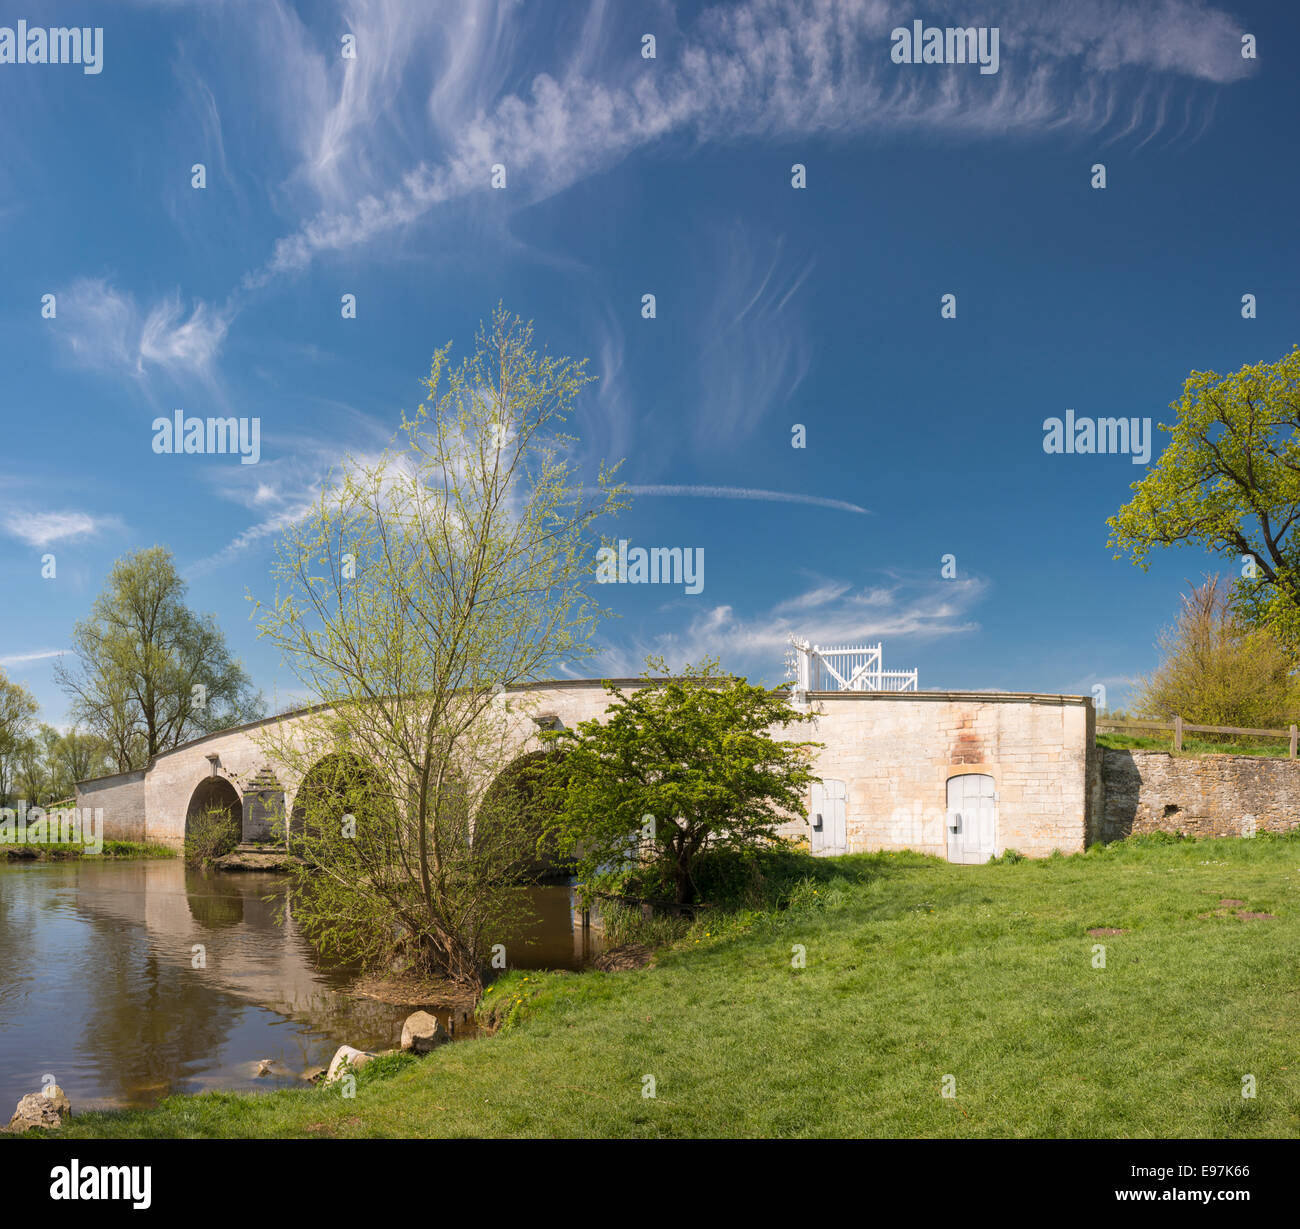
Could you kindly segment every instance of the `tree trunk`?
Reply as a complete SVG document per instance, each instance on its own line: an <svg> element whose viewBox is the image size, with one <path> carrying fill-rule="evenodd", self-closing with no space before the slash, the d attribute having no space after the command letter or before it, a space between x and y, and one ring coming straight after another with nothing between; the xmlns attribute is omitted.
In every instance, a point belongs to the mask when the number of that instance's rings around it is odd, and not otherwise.
<svg viewBox="0 0 1300 1229"><path fill-rule="evenodd" d="M679 860L675 868L674 875L676 891L676 904L681 905L689 905L695 902L695 888L689 872L689 864Z"/></svg>

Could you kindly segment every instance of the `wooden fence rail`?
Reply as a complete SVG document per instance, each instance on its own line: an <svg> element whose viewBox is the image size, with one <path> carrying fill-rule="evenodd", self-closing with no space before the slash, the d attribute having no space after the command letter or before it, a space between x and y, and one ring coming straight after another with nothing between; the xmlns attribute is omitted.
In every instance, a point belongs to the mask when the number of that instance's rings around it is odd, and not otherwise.
<svg viewBox="0 0 1300 1229"><path fill-rule="evenodd" d="M1165 722L1141 719L1097 720L1097 732L1119 732L1129 729L1157 731L1172 731L1175 751L1183 750L1183 737L1185 733L1204 733L1226 735L1262 737L1289 737L1289 758L1297 759L1297 745L1300 740L1300 728L1294 723L1287 729L1269 729L1209 726L1186 723L1180 715L1171 722Z"/></svg>

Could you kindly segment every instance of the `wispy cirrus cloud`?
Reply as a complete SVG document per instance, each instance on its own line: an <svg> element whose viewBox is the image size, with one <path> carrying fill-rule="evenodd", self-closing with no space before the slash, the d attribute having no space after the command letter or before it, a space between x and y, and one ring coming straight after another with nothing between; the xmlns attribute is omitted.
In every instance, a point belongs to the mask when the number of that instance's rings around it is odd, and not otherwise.
<svg viewBox="0 0 1300 1229"><path fill-rule="evenodd" d="M120 527L117 517L105 516L99 517L81 511L65 510L61 511L16 511L5 514L0 524L8 535L35 547L44 547L59 542L80 540L95 536L107 529Z"/></svg>
<svg viewBox="0 0 1300 1229"><path fill-rule="evenodd" d="M177 294L145 309L101 278L70 287L68 345L80 362L141 377L154 370L210 378L240 300L261 286L306 269L320 257L364 248L424 219L441 206L489 191L492 164L506 165L513 208L550 197L642 150L755 140L841 139L923 133L946 139L1005 140L1059 132L1103 139L1150 138L1183 115L1185 128L1210 111L1214 88L1242 79L1254 66L1240 58L1240 27L1229 14L1200 0L1166 0L1148 7L1093 0L1058 6L1011 0L983 17L958 0L934 0L924 15L928 24L999 24L1002 68L991 78L958 66L899 66L889 60L890 30L909 19L883 0L751 0L714 4L686 21L666 0L653 11L661 57L647 61L638 55L644 17L602 0L566 9L484 0L413 5L399 0L344 0L330 20L307 23L288 0L205 9L205 21L231 24L271 72L259 102L295 159L275 203L298 220L275 244L266 262L246 274L226 308L184 304ZM720 289L712 309L715 356L703 355L699 391L713 412L699 420L697 444L752 429L768 407L797 390L810 358L794 306L810 265L781 241L736 233L726 243ZM846 501L742 488L658 485L633 488L636 494L809 503L862 515L867 510ZM282 499L263 490L262 519L199 568L238 554L302 513L291 483ZM618 377L623 343L617 322L609 322L601 355L603 375ZM339 56L342 30L356 39L356 59ZM623 440L631 434L628 422L609 415ZM220 124L216 94L203 107Z"/></svg>
<svg viewBox="0 0 1300 1229"><path fill-rule="evenodd" d="M81 361L142 375L152 367L207 377L243 295L309 266L321 255L361 248L422 220L438 207L489 190L491 166L506 165L514 207L536 202L671 136L699 143L923 132L991 140L1062 131L1101 137L1153 136L1182 113L1184 129L1211 112L1214 97L1202 88L1237 82L1254 67L1240 58L1240 26L1229 14L1200 0L1165 0L1149 7L1094 0L1051 6L1012 0L980 18L957 0L933 0L926 22L1000 25L1001 71L991 78L956 66L899 66L889 60L890 32L904 18L883 0L747 0L710 6L683 28L666 0L647 18L600 0L560 11L509 0L414 4L401 0L345 0L333 21L306 23L289 0L263 0L204 11L206 20L238 36L267 69L266 118L297 160L285 179L285 196L302 220L276 242L266 262L245 274L226 307L183 306L177 296L144 310L100 280L71 287L82 320L68 344ZM739 335L779 386L797 386L806 356L797 328L782 337L772 305L806 275L806 267L786 267L779 254L732 273L766 288ZM706 388L742 426L778 393L752 398L752 387ZM636 50L647 21L665 39L661 58L643 61ZM205 88L201 109L219 135L218 101ZM342 59L338 31L355 37L356 58ZM723 319L737 305L723 298L715 308Z"/></svg>
<svg viewBox="0 0 1300 1229"><path fill-rule="evenodd" d="M847 581L819 579L811 588L784 598L766 610L747 615L724 603L701 609L682 629L633 642L602 656L601 666L620 673L636 672L648 654L662 655L675 668L711 656L719 657L723 666L778 682L791 634L807 637L824 645L886 639L898 647L974 632L980 627L970 614L989 587L979 578L944 580L895 575L874 586L858 587ZM889 669L907 665L897 659Z"/></svg>
<svg viewBox="0 0 1300 1229"><path fill-rule="evenodd" d="M311 453L298 457L288 457L240 470L232 469L213 475L219 495L256 513L260 518L235 535L224 547L187 565L183 571L188 578L199 577L244 558L248 551L276 538L287 529L305 519L316 505L335 461L323 453Z"/></svg>
<svg viewBox="0 0 1300 1229"><path fill-rule="evenodd" d="M743 438L756 427L770 408L785 401L795 393L810 368L810 348L798 308L797 293L812 270L812 261L791 256L783 239L767 241L736 224L710 247L721 255L719 268L713 279L717 290L701 332L707 340L699 355L701 412L696 421L696 442L702 448Z"/></svg>
<svg viewBox="0 0 1300 1229"><path fill-rule="evenodd" d="M212 378L213 366L231 322L230 313L200 301L187 308L179 294L168 295L147 309L140 308L131 295L121 292L103 277L79 279L58 293L60 329L57 334L77 363L91 368L140 379L156 369L175 377Z"/></svg>
<svg viewBox="0 0 1300 1229"><path fill-rule="evenodd" d="M359 451L342 459L324 448L296 458L286 458L266 468L266 472L245 479L238 471L228 471L231 476L217 479L220 494L260 514L260 518L234 536L223 548L188 565L184 570L186 577L199 577L244 558L247 552L281 537L286 531L308 519L320 506L323 498L328 504L344 487L349 473L360 481L362 491L372 492L371 477L378 477L378 492L382 500L395 490L407 497L418 474L410 458L399 451Z"/></svg>
<svg viewBox="0 0 1300 1229"><path fill-rule="evenodd" d="M421 41L447 35L449 10L431 8L419 19L391 0L349 5L350 18L370 28L380 50L345 76L303 170L334 205L279 241L268 265L248 277L248 286L303 268L322 252L351 248L412 223L440 204L488 189L490 165L504 163L519 203L533 202L672 134L710 141L928 131L992 139L1063 130L1094 134L1163 124L1178 91L1241 80L1252 68L1240 55L1240 28L1229 15L1198 0L1170 0L1142 8L1107 0L1076 0L1069 7L1010 2L993 19L1001 28L1001 72L992 78L955 67L894 65L888 56L890 31L901 19L883 0L759 0L711 6L684 32L672 58L643 62L627 53L601 66L594 51L611 41L605 30L623 20L614 5L589 4L577 52L567 61L530 72L523 61L507 69L510 50L533 44L523 6L464 5L474 36L452 51L439 47L445 71L430 95L430 114L446 144L443 157L411 164L382 184L371 163L351 159L356 183L371 185L340 209L344 185L330 178L367 118L405 82ZM934 0L926 21L973 25L976 17L955 0ZM515 75L528 83L494 96L490 88Z"/></svg>

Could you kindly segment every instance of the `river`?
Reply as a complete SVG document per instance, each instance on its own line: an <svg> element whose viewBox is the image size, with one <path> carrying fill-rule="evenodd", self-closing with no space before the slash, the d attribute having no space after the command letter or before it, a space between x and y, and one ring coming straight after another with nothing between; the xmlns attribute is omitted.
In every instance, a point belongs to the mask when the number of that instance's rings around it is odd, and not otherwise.
<svg viewBox="0 0 1300 1229"><path fill-rule="evenodd" d="M23 1094L39 1090L47 1073L65 1090L75 1110L150 1105L170 1093L303 1086L302 1072L326 1064L340 1043L373 1050L397 1047L403 1019L415 1008L393 1006L348 994L355 972L322 959L291 921L277 922L287 889L283 877L263 874L202 874L176 860L0 864L0 1126ZM561 884L528 888L538 924L506 945L512 968L580 968L597 952L595 936L572 924L570 888ZM259 1063L272 1059L272 1074L258 1076ZM454 1013L436 1010L446 1024Z"/></svg>

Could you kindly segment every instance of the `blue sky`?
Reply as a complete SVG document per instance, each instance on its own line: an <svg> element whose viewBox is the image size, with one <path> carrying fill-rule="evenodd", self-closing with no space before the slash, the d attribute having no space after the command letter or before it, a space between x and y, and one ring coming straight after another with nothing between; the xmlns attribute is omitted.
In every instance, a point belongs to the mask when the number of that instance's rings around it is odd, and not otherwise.
<svg viewBox="0 0 1300 1229"><path fill-rule="evenodd" d="M638 495L614 528L636 544L703 548L703 592L625 584L603 590L615 611L590 674L630 672L650 650L680 661L711 653L758 678L780 680L788 632L824 643L883 639L887 667L919 667L921 687L1085 692L1103 682L1112 707L1155 661L1154 641L1184 586L1215 563L1191 551L1160 555L1146 574L1109 555L1105 522L1145 470L1128 456L1046 455L1042 421L1062 414L1164 418L1188 372L1280 358L1297 340L1297 13L1290 4L932 3L917 7L863 0L743 0L739 3L191 3L30 3L0 24L103 26L103 66L0 64L0 403L5 430L0 459L0 668L35 691L49 721L65 719L51 669L120 554L161 542L177 555L195 608L212 612L268 699L293 699L293 681L255 634L245 593L265 597L271 545L344 452L376 454L415 403L433 350L450 338L462 352L498 300L529 319L552 351L588 357L599 382L585 393L575 425L589 460L621 457ZM176 411L261 418L261 459L154 454L151 423ZM914 21L999 28L1000 68L892 62L890 32ZM1257 295L1258 318L1241 319L1242 294ZM357 295L357 319L340 318L345 293ZM207 188L190 187L193 164L207 166ZM957 579L940 578L944 554L956 555ZM1241 58L1244 33L1257 38L1258 59ZM940 318L946 293L957 295L957 319ZM490 187L492 163L507 168L506 188ZM1096 162L1106 164L1107 188L1089 186ZM792 164L806 166L807 188L791 187ZM807 448L791 448L793 424L806 426ZM57 318L41 318L44 294L56 295Z"/></svg>

